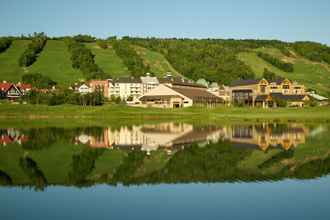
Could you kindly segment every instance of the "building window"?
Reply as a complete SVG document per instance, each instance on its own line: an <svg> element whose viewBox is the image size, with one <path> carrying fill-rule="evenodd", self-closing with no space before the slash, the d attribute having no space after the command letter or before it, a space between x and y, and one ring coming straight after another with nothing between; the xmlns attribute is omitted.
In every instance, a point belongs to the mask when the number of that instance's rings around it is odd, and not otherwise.
<svg viewBox="0 0 330 220"><path fill-rule="evenodd" d="M266 85L261 85L260 88L261 93L265 93L266 91Z"/></svg>

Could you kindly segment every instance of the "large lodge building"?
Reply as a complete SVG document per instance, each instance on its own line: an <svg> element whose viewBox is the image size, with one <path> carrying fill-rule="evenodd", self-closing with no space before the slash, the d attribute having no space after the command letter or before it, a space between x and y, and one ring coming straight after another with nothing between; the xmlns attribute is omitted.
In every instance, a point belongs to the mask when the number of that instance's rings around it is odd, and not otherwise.
<svg viewBox="0 0 330 220"><path fill-rule="evenodd" d="M241 80L233 82L227 89L227 93L229 97L230 103L235 104L240 104L253 106L268 107L277 107L280 101L287 102L289 106L302 107L304 106L306 101L310 101L307 93L306 93L304 85L298 84L297 82L293 82L287 79L283 79L272 81L267 81L265 78L260 80Z"/></svg>

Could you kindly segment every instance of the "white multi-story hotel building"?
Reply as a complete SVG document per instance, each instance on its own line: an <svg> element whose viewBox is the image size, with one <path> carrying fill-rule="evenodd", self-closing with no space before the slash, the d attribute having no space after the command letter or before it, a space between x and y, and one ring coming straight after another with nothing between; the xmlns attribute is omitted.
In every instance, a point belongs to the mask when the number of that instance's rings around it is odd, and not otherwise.
<svg viewBox="0 0 330 220"><path fill-rule="evenodd" d="M159 85L159 81L158 81L157 77L150 76L150 74L145 74L147 75L139 78L129 77L124 77L113 80L109 80L109 96L112 97L119 97L123 100L128 100L131 96L132 100L131 101L137 100L138 98L151 90Z"/></svg>

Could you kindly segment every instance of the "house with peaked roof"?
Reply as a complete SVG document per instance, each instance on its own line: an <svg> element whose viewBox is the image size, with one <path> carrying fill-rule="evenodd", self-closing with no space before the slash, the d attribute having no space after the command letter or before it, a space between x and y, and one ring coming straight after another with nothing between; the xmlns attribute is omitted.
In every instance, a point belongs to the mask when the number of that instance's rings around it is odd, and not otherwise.
<svg viewBox="0 0 330 220"><path fill-rule="evenodd" d="M2 98L6 98L12 100L20 97L24 95L23 93L15 84L6 82L2 82L1 84L0 82L0 97Z"/></svg>
<svg viewBox="0 0 330 220"><path fill-rule="evenodd" d="M173 82L169 83L161 84L157 87L139 98L140 102L141 102L141 106L146 107L172 108L188 107L194 105L215 105L224 102L221 98L207 91L206 87L195 84L187 83L179 83Z"/></svg>
<svg viewBox="0 0 330 220"><path fill-rule="evenodd" d="M287 79L280 79L273 81L267 81L265 78L260 80L241 80L235 81L229 86L228 91L230 95L230 102L233 104L240 104L254 106L258 106L266 108L269 107L276 107L281 102L285 102L288 106L303 107L308 100L309 102L309 98L305 90L305 86L297 83L298 82L293 82Z"/></svg>
<svg viewBox="0 0 330 220"><path fill-rule="evenodd" d="M308 94L312 100L316 101L317 102L319 106L324 106L329 104L329 100L328 98L315 93L316 92L312 92L308 93Z"/></svg>
<svg viewBox="0 0 330 220"><path fill-rule="evenodd" d="M81 85L80 85L77 89L80 94L85 94L93 92L92 91L92 90L89 86L84 83Z"/></svg>

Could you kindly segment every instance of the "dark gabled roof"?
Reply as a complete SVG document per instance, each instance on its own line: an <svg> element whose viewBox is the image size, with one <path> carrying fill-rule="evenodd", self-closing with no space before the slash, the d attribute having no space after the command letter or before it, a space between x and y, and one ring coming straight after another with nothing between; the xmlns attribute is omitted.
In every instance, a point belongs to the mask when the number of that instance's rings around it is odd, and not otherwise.
<svg viewBox="0 0 330 220"><path fill-rule="evenodd" d="M141 82L140 78L128 77L121 77L119 78L118 78L114 80L113 79L113 83L141 83Z"/></svg>
<svg viewBox="0 0 330 220"><path fill-rule="evenodd" d="M239 80L233 81L230 85L230 87L241 86L247 85L251 85L258 84L260 80L250 79L246 79L248 80Z"/></svg>
<svg viewBox="0 0 330 220"><path fill-rule="evenodd" d="M202 85L188 82L173 82L172 85L175 86L186 86L190 87L203 88L207 88L207 87Z"/></svg>
<svg viewBox="0 0 330 220"><path fill-rule="evenodd" d="M175 95L146 95L139 98L139 100L143 101L154 100L158 100L172 98L176 98L181 96Z"/></svg>
<svg viewBox="0 0 330 220"><path fill-rule="evenodd" d="M206 89L181 86L172 86L171 89L191 99L195 102L203 102L201 103L210 102L223 102L223 99L207 91Z"/></svg>
<svg viewBox="0 0 330 220"><path fill-rule="evenodd" d="M278 79L270 81L268 82L271 83L276 83L278 85L282 83L285 79L286 78L278 78Z"/></svg>
<svg viewBox="0 0 330 220"><path fill-rule="evenodd" d="M301 101L307 96L305 95L285 95L281 93L271 93L271 96L276 99L276 98L279 99L289 101Z"/></svg>
<svg viewBox="0 0 330 220"><path fill-rule="evenodd" d="M159 79L159 82L163 84L172 84L174 86L185 86L201 88L208 88L202 85L186 81L184 79L180 78L173 78L169 79L163 78L164 79Z"/></svg>
<svg viewBox="0 0 330 220"><path fill-rule="evenodd" d="M236 89L232 90L233 94L235 92L240 92L251 93L254 91L251 89Z"/></svg>

